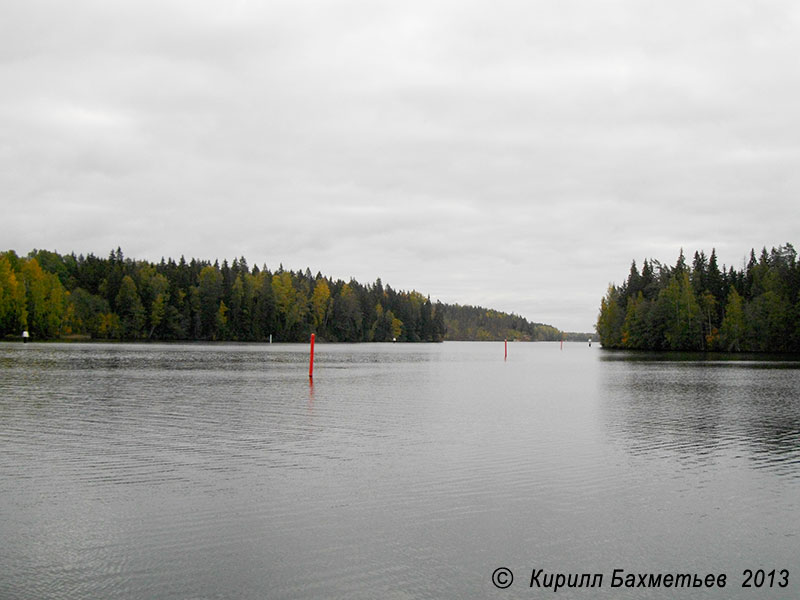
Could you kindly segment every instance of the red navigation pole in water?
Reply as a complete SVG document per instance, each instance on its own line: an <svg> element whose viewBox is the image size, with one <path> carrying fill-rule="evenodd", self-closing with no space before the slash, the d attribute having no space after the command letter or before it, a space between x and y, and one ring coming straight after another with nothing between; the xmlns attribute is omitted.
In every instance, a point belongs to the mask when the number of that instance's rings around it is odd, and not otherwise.
<svg viewBox="0 0 800 600"><path fill-rule="evenodd" d="M313 379L313 374L314 352L315 334L312 332L310 340L310 352L309 375L309 380Z"/></svg>
<svg viewBox="0 0 800 600"><path fill-rule="evenodd" d="M507 339L504 340L505 344L505 352L504 359L507 359Z"/></svg>

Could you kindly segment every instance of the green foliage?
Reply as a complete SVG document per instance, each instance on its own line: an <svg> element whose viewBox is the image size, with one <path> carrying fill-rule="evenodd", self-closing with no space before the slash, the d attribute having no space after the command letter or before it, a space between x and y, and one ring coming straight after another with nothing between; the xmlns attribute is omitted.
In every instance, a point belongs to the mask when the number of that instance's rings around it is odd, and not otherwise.
<svg viewBox="0 0 800 600"><path fill-rule="evenodd" d="M303 292L302 286L295 286L295 280L290 272L284 271L272 276L272 287L277 313L277 331L278 339L282 341L290 341L294 339L301 339L306 337L303 333L304 318L308 315L308 307L307 300Z"/></svg>
<svg viewBox="0 0 800 600"><path fill-rule="evenodd" d="M725 314L720 327L719 347L726 351L741 351L745 345L745 337L747 329L743 307L743 300L734 287L729 294L725 310Z"/></svg>
<svg viewBox="0 0 800 600"><path fill-rule="evenodd" d="M72 334L87 335L91 337L106 337L103 327L104 321L104 316L110 314L110 308L106 300L96 295L91 294L81 287L77 287L72 292L68 292L67 301L67 310L66 329L65 333Z"/></svg>
<svg viewBox="0 0 800 600"><path fill-rule="evenodd" d="M203 339L214 339L216 336L217 320L220 302L223 296L223 277L218 267L206 265L201 270L198 276L198 292L200 315L200 334Z"/></svg>
<svg viewBox="0 0 800 600"><path fill-rule="evenodd" d="M674 268L665 267L656 261L645 261L641 276L633 263L626 283L620 286L612 285L601 302L596 329L604 347L642 349L800 352L800 264L791 243L768 251L763 248L758 259L752 250L746 267L741 271L718 269L715 250L707 260L703 252L696 252L691 267L687 266L682 250Z"/></svg>
<svg viewBox="0 0 800 600"><path fill-rule="evenodd" d="M359 302L355 292L349 284L344 284L334 302L333 312L334 322L334 329L337 339L348 342L356 342L361 340L362 334L363 317Z"/></svg>
<svg viewBox="0 0 800 600"><path fill-rule="evenodd" d="M596 328L603 344L610 347L618 347L623 345L623 336L622 327L625 321L625 313L620 306L619 291L614 286L610 286L606 295L601 301L601 307Z"/></svg>
<svg viewBox="0 0 800 600"><path fill-rule="evenodd" d="M20 264L14 252L0 254L0 336L9 334L20 335L23 330L27 328L27 309L25 288L18 274L14 269L14 265Z"/></svg>
<svg viewBox="0 0 800 600"><path fill-rule="evenodd" d="M439 319L438 314L440 309L447 331L445 340L462 340L500 341L505 339L523 341L556 341L562 339L562 332L551 326L538 323L531 323L519 315L505 313L481 307L456 305L441 305L437 303L437 310L433 320Z"/></svg>
<svg viewBox="0 0 800 600"><path fill-rule="evenodd" d="M31 258L22 262L20 272L26 296L27 326L31 336L43 339L57 337L61 334L61 324L65 311L65 289L55 274L44 272L35 258Z"/></svg>
<svg viewBox="0 0 800 600"><path fill-rule="evenodd" d="M701 330L702 326L699 305L692 290L688 273L684 268L676 271L670 280L666 288L662 289L657 300L657 310L665 317L663 326L665 347L670 350L697 350L702 348Z"/></svg>
<svg viewBox="0 0 800 600"><path fill-rule="evenodd" d="M395 318L391 310L385 311L379 302L375 307L376 319L371 328L369 337L370 341L381 342L391 341L394 337L393 326L393 322Z"/></svg>
<svg viewBox="0 0 800 600"><path fill-rule="evenodd" d="M126 339L135 339L140 337L145 318L145 311L139 296L136 285L131 276L125 275L122 279L116 299L117 314L119 315L122 329L122 337Z"/></svg>
<svg viewBox="0 0 800 600"><path fill-rule="evenodd" d="M632 297L628 298L626 312L621 331L621 341L626 347L633 348L641 348L646 347L649 339L648 332L648 322L650 303L645 301L642 291L639 291L635 298ZM612 323L617 318L612 318Z"/></svg>
<svg viewBox="0 0 800 600"><path fill-rule="evenodd" d="M314 330L319 330L325 327L327 323L331 309L331 295L329 286L324 280L320 280L316 285L312 294L310 302L310 309L311 323Z"/></svg>
<svg viewBox="0 0 800 600"><path fill-rule="evenodd" d="M478 307L432 303L430 298L416 291L397 291L377 280L373 285L363 285L354 280L346 282L304 272L279 269L272 273L266 266L249 268L245 258L219 262L162 259L159 263L131 260L118 248L104 258L36 250L22 259L12 251L0 253L0 335L18 337L25 328L38 340L63 336L86 336L97 339L210 340L267 341L305 342L313 331L319 341L439 342L445 339L474 340L560 340L563 333L551 326L529 322L520 316Z"/></svg>
<svg viewBox="0 0 800 600"><path fill-rule="evenodd" d="M266 269L254 276L253 324L252 333L252 339L259 340L267 339L277 328L275 300L271 282L272 277Z"/></svg>

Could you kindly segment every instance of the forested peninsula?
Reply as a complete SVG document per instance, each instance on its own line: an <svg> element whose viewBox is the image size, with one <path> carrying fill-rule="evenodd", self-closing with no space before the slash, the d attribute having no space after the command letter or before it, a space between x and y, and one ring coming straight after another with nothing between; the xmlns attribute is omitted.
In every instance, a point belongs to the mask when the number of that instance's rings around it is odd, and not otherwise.
<svg viewBox="0 0 800 600"><path fill-rule="evenodd" d="M788 243L768 252L764 246L759 256L752 249L747 264L740 271L718 267L715 249L708 257L701 251L694 254L691 266L687 265L682 249L674 267L663 265L654 260L645 260L640 272L633 261L626 283L619 286L612 284L602 301L596 328L603 347L656 350L688 350L742 352L800 352L800 266L794 247Z"/></svg>
<svg viewBox="0 0 800 600"><path fill-rule="evenodd" d="M119 247L106 258L35 250L22 258L12 250L0 253L0 339L20 339L21 331L28 331L33 340L74 339L187 341L306 342L313 331L318 340L333 342L439 342L445 340L559 340L563 334L552 326L530 322L520 316L479 307L432 303L430 298L416 291L397 291L377 279L374 284L363 285L353 279L347 282L304 271L250 267L244 257L229 262L163 259L158 263L126 258Z"/></svg>

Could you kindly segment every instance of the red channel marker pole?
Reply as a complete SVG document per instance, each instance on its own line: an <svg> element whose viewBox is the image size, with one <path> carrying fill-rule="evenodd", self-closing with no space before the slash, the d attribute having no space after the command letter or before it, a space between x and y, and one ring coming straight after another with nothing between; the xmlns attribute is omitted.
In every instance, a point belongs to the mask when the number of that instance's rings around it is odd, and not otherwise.
<svg viewBox="0 0 800 600"><path fill-rule="evenodd" d="M310 340L310 352L309 375L309 379L313 379L313 374L314 352L315 334L312 332Z"/></svg>
<svg viewBox="0 0 800 600"><path fill-rule="evenodd" d="M504 340L505 344L505 352L504 359L507 359L507 339Z"/></svg>

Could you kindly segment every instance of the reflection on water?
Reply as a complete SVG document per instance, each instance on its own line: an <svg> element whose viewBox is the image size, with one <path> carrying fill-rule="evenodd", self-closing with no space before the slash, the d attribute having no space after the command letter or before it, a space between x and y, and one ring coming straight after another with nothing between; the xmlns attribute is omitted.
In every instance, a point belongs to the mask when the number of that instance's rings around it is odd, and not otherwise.
<svg viewBox="0 0 800 600"><path fill-rule="evenodd" d="M690 354L669 354L603 353L602 360L609 365L603 372L602 380L609 399L607 406L607 425L612 435L628 446L633 453L673 453L688 460L709 460L722 453L747 457L756 467L773 469L776 473L796 477L800 472L800 439L800 362L787 357L743 357L739 360Z"/></svg>
<svg viewBox="0 0 800 600"><path fill-rule="evenodd" d="M301 345L0 345L0 598L435 598L536 597L546 592L517 583L504 593L493 588L489 577L497 566L508 566L526 582L533 567L562 572L603 572L608 577L603 589L558 591L566 598L642 598L641 590L609 589L612 569L646 572L726 572L733 580L746 568L791 566L800 552L800 363L793 359L609 352L579 344L511 344L505 361L503 344L447 343L435 345L316 345L314 384L308 380L308 348ZM703 592L707 598L754 598L754 594L735 586ZM648 597L677 598L676 590L655 590ZM786 597L785 590L761 590L769 597Z"/></svg>

